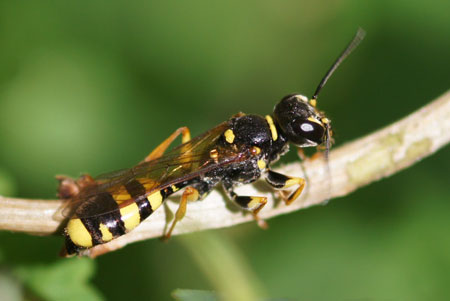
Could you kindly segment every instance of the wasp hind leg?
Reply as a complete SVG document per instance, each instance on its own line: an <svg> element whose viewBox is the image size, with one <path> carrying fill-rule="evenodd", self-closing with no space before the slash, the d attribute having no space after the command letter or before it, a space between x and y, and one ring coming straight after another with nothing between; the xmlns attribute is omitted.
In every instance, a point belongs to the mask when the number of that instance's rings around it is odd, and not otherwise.
<svg viewBox="0 0 450 301"><path fill-rule="evenodd" d="M55 177L59 182L57 193L58 198L64 200L73 199L78 195L80 191L88 186L95 185L96 183L94 179L88 174L84 174L77 179L74 179L67 176L59 175Z"/></svg>
<svg viewBox="0 0 450 301"><path fill-rule="evenodd" d="M267 201L267 197L251 196L240 196L236 194L233 190L233 185L228 183L223 182L223 187L228 197L243 209L247 211L251 211L253 216L259 227L263 229L267 229L268 225L265 220L261 219L258 215L259 211L266 205Z"/></svg>
<svg viewBox="0 0 450 301"><path fill-rule="evenodd" d="M145 158L143 162L147 162L158 158L162 156L165 151L176 138L181 134L182 136L182 143L186 143L186 142L190 141L190 132L188 128L186 127L180 127L158 146Z"/></svg>
<svg viewBox="0 0 450 301"><path fill-rule="evenodd" d="M177 222L178 222L183 219L186 213L187 204L188 202L197 201L199 198L199 194L198 190L192 187L187 187L183 192L179 206L175 214L175 217L168 231L164 234L163 239L164 240L168 240L171 236Z"/></svg>
<svg viewBox="0 0 450 301"><path fill-rule="evenodd" d="M269 170L267 175L266 180L270 185L276 189L281 189L283 190L292 186L298 185L297 189L288 196L284 190L281 195L286 205L289 205L300 196L305 186L305 179L296 177L291 177Z"/></svg>

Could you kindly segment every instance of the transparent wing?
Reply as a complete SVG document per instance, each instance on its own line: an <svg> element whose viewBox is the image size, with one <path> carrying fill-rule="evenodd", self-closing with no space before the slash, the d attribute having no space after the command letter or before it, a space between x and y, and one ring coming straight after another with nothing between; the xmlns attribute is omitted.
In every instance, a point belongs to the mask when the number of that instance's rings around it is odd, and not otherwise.
<svg viewBox="0 0 450 301"><path fill-rule="evenodd" d="M228 164L245 160L251 155L248 149L238 149L231 147L221 146L218 141L222 134L228 127L228 122L224 122L211 130L195 138L168 151L161 157L151 161L141 163L131 168L101 175L95 178L95 184L89 186L80 191L77 197L73 199L69 205L73 213L80 204L95 203L97 196L106 193L111 194L120 207L124 207L136 201L129 193L126 185L131 182L137 180L144 186L145 190L144 196L178 183L184 182L199 176L210 171ZM109 213L108 209L102 212L102 208L98 208L98 210L94 210L95 214L89 213L81 216L77 211L77 216L81 218L85 218ZM217 150L218 156L213 158L210 155L213 149Z"/></svg>

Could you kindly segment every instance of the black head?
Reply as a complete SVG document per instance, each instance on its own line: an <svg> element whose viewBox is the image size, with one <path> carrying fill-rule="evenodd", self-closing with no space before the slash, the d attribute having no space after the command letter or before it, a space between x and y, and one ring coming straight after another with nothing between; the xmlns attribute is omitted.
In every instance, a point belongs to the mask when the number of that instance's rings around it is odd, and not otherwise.
<svg viewBox="0 0 450 301"><path fill-rule="evenodd" d="M290 142L299 147L317 146L327 141L330 137L330 121L319 111L315 108L315 99L308 100L308 98L302 95L296 94L286 96L275 106L274 113L275 122L286 136Z"/></svg>
<svg viewBox="0 0 450 301"><path fill-rule="evenodd" d="M285 97L275 106L274 113L274 119L277 124L290 142L300 147L317 146L326 142L326 149L329 149L331 142L331 133L330 120L325 117L323 113L316 108L317 97L322 88L333 73L340 64L358 45L364 37L365 33L362 29L359 29L355 36L331 67L321 81L311 99L299 94L289 95Z"/></svg>

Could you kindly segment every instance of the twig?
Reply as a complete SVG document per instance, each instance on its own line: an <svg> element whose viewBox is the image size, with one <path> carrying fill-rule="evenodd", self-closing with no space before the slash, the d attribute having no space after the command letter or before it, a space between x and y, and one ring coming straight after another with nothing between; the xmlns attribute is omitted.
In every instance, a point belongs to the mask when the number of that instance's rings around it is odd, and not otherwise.
<svg viewBox="0 0 450 301"><path fill-rule="evenodd" d="M389 126L364 137L335 149L330 154L330 163L331 176L327 171L324 160L320 158L303 162L308 178L307 189L299 199L289 206L277 201L273 191L258 182L254 185L245 185L239 188L238 192L243 195L267 196L269 202L260 213L261 218L268 218L322 203L331 198L346 195L360 187L404 169L424 157L433 153L450 142L450 91L416 112ZM40 235L47 235L57 233L63 219L60 212L61 200L37 200L0 197L0 229ZM203 201L189 204L186 216L176 227L174 234L193 232L207 229L227 227L253 220L252 216L234 208L225 198L221 192L215 190ZM133 231L106 244L92 248L84 254L93 257L101 253L118 249L132 242L161 236L167 224L166 218L172 218L168 213L176 211L177 202L169 201L165 209L161 209L156 212ZM299 161L279 167L276 171L293 176L304 176Z"/></svg>

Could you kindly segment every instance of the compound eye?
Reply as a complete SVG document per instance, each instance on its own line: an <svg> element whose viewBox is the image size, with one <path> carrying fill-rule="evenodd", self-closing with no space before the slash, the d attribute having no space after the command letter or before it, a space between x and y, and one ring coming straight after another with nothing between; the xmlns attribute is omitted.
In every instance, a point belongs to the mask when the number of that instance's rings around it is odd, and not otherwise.
<svg viewBox="0 0 450 301"><path fill-rule="evenodd" d="M323 138L325 133L325 128L321 125L317 123L306 120L298 120L296 123L295 129L296 131L300 136L318 144L320 144L323 142Z"/></svg>
<svg viewBox="0 0 450 301"><path fill-rule="evenodd" d="M304 132L312 132L314 131L314 127L309 123L305 122L306 123L302 123L300 126L301 130Z"/></svg>

